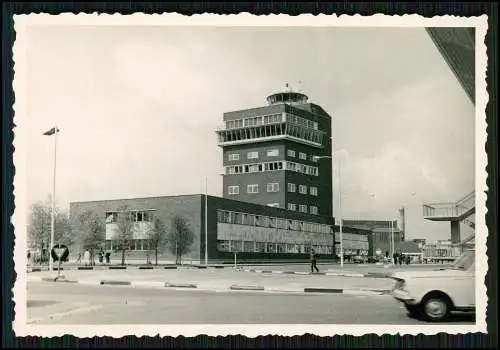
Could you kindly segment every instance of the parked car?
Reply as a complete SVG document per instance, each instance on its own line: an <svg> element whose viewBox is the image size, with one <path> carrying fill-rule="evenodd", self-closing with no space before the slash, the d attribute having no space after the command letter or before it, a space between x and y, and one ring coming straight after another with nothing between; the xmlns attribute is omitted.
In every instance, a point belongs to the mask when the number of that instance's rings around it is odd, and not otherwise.
<svg viewBox="0 0 500 350"><path fill-rule="evenodd" d="M447 319L452 311L475 311L475 250L467 250L448 267L429 271L411 271L394 273L392 278L396 280L392 295L395 299L404 304L409 313L417 317L422 317L427 320L433 322L441 321Z"/></svg>

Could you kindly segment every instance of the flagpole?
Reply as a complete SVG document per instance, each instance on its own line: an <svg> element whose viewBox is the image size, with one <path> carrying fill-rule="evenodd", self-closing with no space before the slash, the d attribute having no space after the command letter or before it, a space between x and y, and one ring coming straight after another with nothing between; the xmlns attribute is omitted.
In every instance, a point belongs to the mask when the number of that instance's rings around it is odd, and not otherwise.
<svg viewBox="0 0 500 350"><path fill-rule="evenodd" d="M208 186L208 181L206 176L205 179L205 213L204 217L205 235L205 266L208 266L208 220L207 216L208 212L207 204Z"/></svg>
<svg viewBox="0 0 500 350"><path fill-rule="evenodd" d="M54 131L55 131L54 140L54 147L53 172L52 195L52 199L51 222L51 236L49 250L49 271L53 272L53 261L51 257L50 251L51 251L54 245L55 227L55 198L56 176L56 172L57 138L58 131L57 126L57 122Z"/></svg>

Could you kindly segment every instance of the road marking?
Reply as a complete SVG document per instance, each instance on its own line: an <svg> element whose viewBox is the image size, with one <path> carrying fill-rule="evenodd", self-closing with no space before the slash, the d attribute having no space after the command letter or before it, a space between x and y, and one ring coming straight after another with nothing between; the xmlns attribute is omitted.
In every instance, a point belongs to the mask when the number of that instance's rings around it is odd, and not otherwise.
<svg viewBox="0 0 500 350"><path fill-rule="evenodd" d="M84 279L82 280L78 280L78 283L84 285L88 285L99 286L101 281L99 280L92 280Z"/></svg>
<svg viewBox="0 0 500 350"><path fill-rule="evenodd" d="M165 282L151 281L132 281L131 284L132 287L163 287L161 288L165 287Z"/></svg>
<svg viewBox="0 0 500 350"><path fill-rule="evenodd" d="M350 277L364 277L364 275L363 274L355 273L345 273L341 276Z"/></svg>
<svg viewBox="0 0 500 350"><path fill-rule="evenodd" d="M95 311L101 309L102 309L103 305L93 305L89 306L81 307L62 312L51 314L41 317L29 319L28 318L27 323L37 323L42 322L46 320L51 319L63 317L71 315L78 314Z"/></svg>
<svg viewBox="0 0 500 350"><path fill-rule="evenodd" d="M382 294L381 292L378 292L366 290L343 290L343 294L348 295L353 295L358 296L356 295L369 296L378 296Z"/></svg>

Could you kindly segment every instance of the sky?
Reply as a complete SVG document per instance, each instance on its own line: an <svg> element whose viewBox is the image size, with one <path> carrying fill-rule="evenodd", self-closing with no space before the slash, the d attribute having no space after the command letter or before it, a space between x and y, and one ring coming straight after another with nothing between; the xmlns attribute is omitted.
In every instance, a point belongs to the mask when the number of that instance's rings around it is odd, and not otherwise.
<svg viewBox="0 0 500 350"><path fill-rule="evenodd" d="M27 120L27 203L46 200L52 189L53 138L41 135L55 124L62 130L58 136L56 201L59 207L68 211L70 201L79 201L203 193L206 176L209 195L222 196L222 162L215 131L222 123L223 112L263 106L268 95L283 90L286 83L309 96L310 101L323 107L333 118L332 124L337 160L341 162L342 216L346 219L396 219L399 207L406 207L406 238L425 238L429 241L449 238L449 224L425 221L422 217L422 203L456 201L474 189L474 107L423 28L288 27L208 27L31 25L28 30L26 52Z"/></svg>

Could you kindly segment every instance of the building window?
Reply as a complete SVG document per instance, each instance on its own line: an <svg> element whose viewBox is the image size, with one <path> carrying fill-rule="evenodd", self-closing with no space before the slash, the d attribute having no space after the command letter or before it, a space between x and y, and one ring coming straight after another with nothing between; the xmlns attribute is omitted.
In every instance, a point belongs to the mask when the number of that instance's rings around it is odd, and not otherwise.
<svg viewBox="0 0 500 350"><path fill-rule="evenodd" d="M258 152L254 151L252 152L248 152L247 155L247 159L257 159L258 157Z"/></svg>
<svg viewBox="0 0 500 350"><path fill-rule="evenodd" d="M318 214L318 208L315 206L310 206L310 213L316 215Z"/></svg>
<svg viewBox="0 0 500 350"><path fill-rule="evenodd" d="M229 252L231 246L230 241L222 240L223 241L218 241L218 250L222 252Z"/></svg>
<svg viewBox="0 0 500 350"><path fill-rule="evenodd" d="M310 194L314 196L317 196L318 195L318 191L317 187L310 187Z"/></svg>
<svg viewBox="0 0 500 350"><path fill-rule="evenodd" d="M288 207L287 205L288 210L296 211L296 204L292 203L288 203Z"/></svg>
<svg viewBox="0 0 500 350"><path fill-rule="evenodd" d="M228 194L231 195L238 195L239 193L239 186L228 186Z"/></svg>
<svg viewBox="0 0 500 350"><path fill-rule="evenodd" d="M313 128L314 130L318 130L318 123L317 122L313 122Z"/></svg>
<svg viewBox="0 0 500 350"><path fill-rule="evenodd" d="M299 207L299 211L305 213L307 213L307 205L300 205Z"/></svg>
<svg viewBox="0 0 500 350"><path fill-rule="evenodd" d="M267 192L279 192L279 183L268 183L267 186Z"/></svg>
<svg viewBox="0 0 500 350"><path fill-rule="evenodd" d="M266 251L265 247L265 243L263 242L256 242L255 246L255 250L256 252L260 252L262 253Z"/></svg>
<svg viewBox="0 0 500 350"><path fill-rule="evenodd" d="M245 170L249 170L246 172L252 173L256 172L260 172L262 168L262 165L256 164L248 166L248 169L245 168Z"/></svg>
<svg viewBox="0 0 500 350"><path fill-rule="evenodd" d="M279 203L270 203L266 205L270 206L268 207L279 207Z"/></svg>
<svg viewBox="0 0 500 350"><path fill-rule="evenodd" d="M288 192L296 192L296 185L293 183L288 183L287 186Z"/></svg>
<svg viewBox="0 0 500 350"><path fill-rule="evenodd" d="M238 161L239 159L239 154L237 153L233 153L228 155L229 159L229 161Z"/></svg>
<svg viewBox="0 0 500 350"><path fill-rule="evenodd" d="M287 151L287 155L290 157L295 157L296 153L295 150L290 149L288 150Z"/></svg>
<svg viewBox="0 0 500 350"><path fill-rule="evenodd" d="M307 154L302 152L299 152L299 159L303 160L307 160Z"/></svg>
<svg viewBox="0 0 500 350"><path fill-rule="evenodd" d="M252 185L247 185L247 193L258 193L259 191L259 185L257 184L250 184Z"/></svg>
<svg viewBox="0 0 500 350"><path fill-rule="evenodd" d="M272 149L267 151L267 155L268 157L272 157L279 156L279 149Z"/></svg>
<svg viewBox="0 0 500 350"><path fill-rule="evenodd" d="M300 185L299 188L299 193L303 194L307 194L307 186L305 185Z"/></svg>
<svg viewBox="0 0 500 350"><path fill-rule="evenodd" d="M118 213L114 212L109 212L107 213L106 214L105 223L116 223L117 219Z"/></svg>

